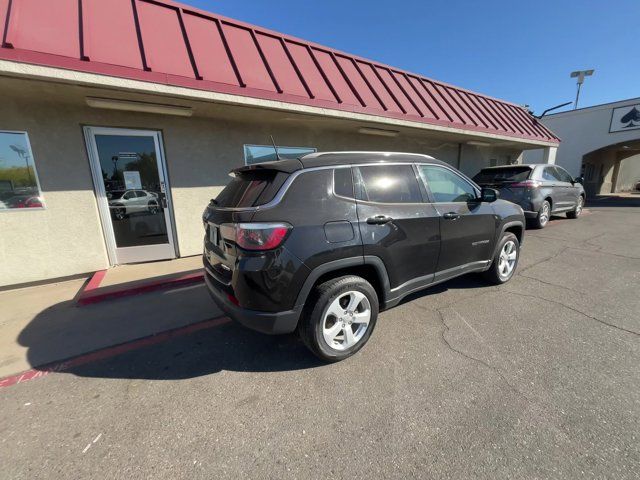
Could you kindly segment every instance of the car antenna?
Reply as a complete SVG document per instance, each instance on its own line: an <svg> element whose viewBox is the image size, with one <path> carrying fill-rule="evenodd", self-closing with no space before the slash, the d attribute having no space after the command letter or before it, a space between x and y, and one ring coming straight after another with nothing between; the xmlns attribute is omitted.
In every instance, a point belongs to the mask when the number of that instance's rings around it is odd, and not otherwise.
<svg viewBox="0 0 640 480"><path fill-rule="evenodd" d="M278 160L282 160L282 159L279 155L279 153L276 144L272 135L270 135L271 141L275 151L277 161Z"/></svg>

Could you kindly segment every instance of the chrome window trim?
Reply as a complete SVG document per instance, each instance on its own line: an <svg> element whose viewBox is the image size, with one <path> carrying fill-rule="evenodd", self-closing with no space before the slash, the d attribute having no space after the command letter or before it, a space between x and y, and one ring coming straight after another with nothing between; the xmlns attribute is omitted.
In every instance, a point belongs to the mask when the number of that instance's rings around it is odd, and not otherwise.
<svg viewBox="0 0 640 480"><path fill-rule="evenodd" d="M301 175L306 173L327 170L332 170L342 168L362 167L367 166L393 165L397 166L402 165L427 165L441 167L450 170L472 186L479 197L480 189L473 182L451 167L445 164L426 162L414 162L410 161L396 162L374 161L372 162L323 166L317 167L303 168L294 172L288 177L272 200L260 206L248 207L216 207L217 210L238 212L249 211L257 211L272 208L278 205L282 200L293 182ZM429 202L407 203L383 203L358 200L357 201L364 203L387 205L423 205L426 203L465 203L463 202ZM355 198L348 198L348 200L356 200ZM423 155L428 158L433 158L426 155ZM347 197L338 196L342 199ZM332 183L334 182L332 174ZM364 153L372 153L370 152L361 152Z"/></svg>

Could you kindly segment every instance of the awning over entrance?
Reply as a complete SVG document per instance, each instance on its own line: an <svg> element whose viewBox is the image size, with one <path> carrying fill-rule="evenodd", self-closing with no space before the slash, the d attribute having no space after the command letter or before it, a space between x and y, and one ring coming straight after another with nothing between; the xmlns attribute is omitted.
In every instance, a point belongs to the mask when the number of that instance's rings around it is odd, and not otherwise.
<svg viewBox="0 0 640 480"><path fill-rule="evenodd" d="M461 131L493 134L556 145L560 140L522 107L302 40L226 18L171 1L143 0L0 0L0 32L3 38L0 59L221 93L371 115L450 128Z"/></svg>

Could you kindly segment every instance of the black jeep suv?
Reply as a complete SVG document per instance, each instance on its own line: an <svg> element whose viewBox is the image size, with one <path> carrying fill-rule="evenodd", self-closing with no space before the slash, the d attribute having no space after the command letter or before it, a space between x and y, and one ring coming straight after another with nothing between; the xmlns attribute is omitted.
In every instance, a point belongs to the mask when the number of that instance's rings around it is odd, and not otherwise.
<svg viewBox="0 0 640 480"><path fill-rule="evenodd" d="M280 334L298 330L304 342L316 355L327 361L341 360L355 353L366 343L373 331L379 310L392 307L410 293L470 272L482 272L489 281L500 284L509 280L516 269L526 221L520 206L498 199L495 190L479 188L468 178L445 163L420 154L363 152L312 153L301 158L257 164L232 170L233 179L202 214L205 228L204 251L205 280L213 299L229 316L248 327L265 333Z"/></svg>

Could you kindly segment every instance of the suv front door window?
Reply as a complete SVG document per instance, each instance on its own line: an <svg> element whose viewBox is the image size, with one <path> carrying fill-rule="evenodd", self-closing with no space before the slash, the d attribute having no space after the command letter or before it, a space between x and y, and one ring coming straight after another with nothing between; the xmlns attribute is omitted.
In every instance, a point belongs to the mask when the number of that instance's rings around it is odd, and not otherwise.
<svg viewBox="0 0 640 480"><path fill-rule="evenodd" d="M379 257L388 265L389 278L392 289L412 280L418 282L427 282L432 280L435 271L440 246L439 237L439 222L438 215L434 207L424 201L413 164L387 164L386 165L362 166L353 168L354 176L359 226L363 242L364 254Z"/></svg>
<svg viewBox="0 0 640 480"><path fill-rule="evenodd" d="M492 255L495 232L494 212L492 206L479 200L477 189L468 181L448 168L437 165L418 165L419 174L440 217L441 248L437 268L436 280L447 278L456 275L460 267L473 268L490 259Z"/></svg>

